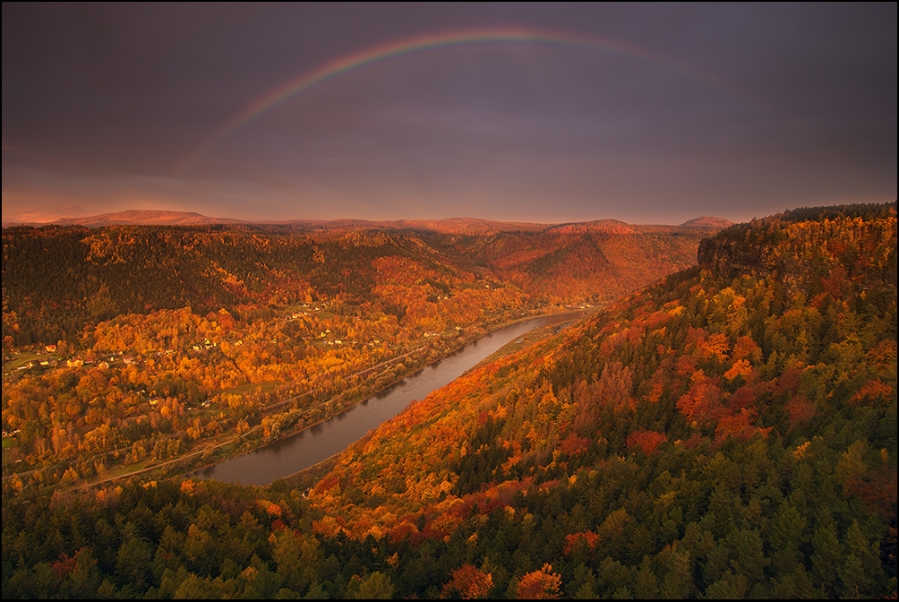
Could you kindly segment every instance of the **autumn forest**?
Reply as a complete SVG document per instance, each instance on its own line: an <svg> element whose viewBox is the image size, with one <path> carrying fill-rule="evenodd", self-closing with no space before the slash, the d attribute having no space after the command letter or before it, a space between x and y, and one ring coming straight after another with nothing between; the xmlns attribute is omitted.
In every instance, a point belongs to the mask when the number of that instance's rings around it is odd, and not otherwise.
<svg viewBox="0 0 899 602"><path fill-rule="evenodd" d="M700 219L680 226L638 226L610 220L549 226L513 224L217 224L197 226L16 227L3 229L3 501L2 590L4 598L485 598L896 597L897 445L896 204L801 208L742 224ZM566 328L546 329L440 388L320 465L263 487L196 478L196 471L310 428L367 399L504 324L577 310Z"/></svg>

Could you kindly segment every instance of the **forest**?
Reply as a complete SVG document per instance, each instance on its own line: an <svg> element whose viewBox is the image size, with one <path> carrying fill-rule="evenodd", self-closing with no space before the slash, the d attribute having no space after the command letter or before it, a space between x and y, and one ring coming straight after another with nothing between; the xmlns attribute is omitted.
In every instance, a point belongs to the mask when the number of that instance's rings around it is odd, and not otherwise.
<svg viewBox="0 0 899 602"><path fill-rule="evenodd" d="M804 208L728 228L692 247L698 263L636 287L557 335L483 365L428 396L352 445L319 473L283 479L263 488L189 479L137 477L90 488L48 487L35 478L3 479L3 597L546 598L815 598L896 597L897 587L897 427L896 204ZM556 304L548 283L571 255L618 261L608 245L587 250L583 237L625 236L598 229L552 251L554 233L501 233L478 244L433 234L418 239L445 258L456 244L477 249L454 263L453 279L437 269L411 284L451 298L477 274L515 311L536 309L535 300ZM72 344L84 352L142 322L148 348L200 334L153 324L167 314L155 309L99 322ZM31 417L10 425L11 408L43 394L55 400L64 386L33 373L4 386L4 427L25 429ZM353 292L387 317L383 298L410 287L398 280L414 271L396 268L394 290L385 282ZM52 292L32 292L28 301L9 292L10 308L49 306ZM185 390L169 389L167 417L177 415ZM70 432L37 434L49 450ZM4 299L7 304L7 252L4 232ZM243 272L235 272L250 292L257 285ZM241 329L244 315L221 306ZM531 274L532 288L515 284L515 277ZM655 250L670 257L671 244L660 240ZM285 303L322 304L315 297ZM375 270L387 260L374 257L369 264Z"/></svg>
<svg viewBox="0 0 899 602"><path fill-rule="evenodd" d="M4 229L3 290L3 419L4 443L4 475L19 483L91 483L157 467L157 477L186 471L259 446L331 417L500 325L520 318L599 301L589 290L631 290L692 263L704 229L627 226L592 226L588 232L524 231L383 231L348 228L309 230L305 227L240 225L193 227L123 226L93 229L78 226ZM538 270L542 283L528 289L485 258L519 271ZM550 270L538 268L548 258L564 258ZM648 258L642 271L628 265Z"/></svg>

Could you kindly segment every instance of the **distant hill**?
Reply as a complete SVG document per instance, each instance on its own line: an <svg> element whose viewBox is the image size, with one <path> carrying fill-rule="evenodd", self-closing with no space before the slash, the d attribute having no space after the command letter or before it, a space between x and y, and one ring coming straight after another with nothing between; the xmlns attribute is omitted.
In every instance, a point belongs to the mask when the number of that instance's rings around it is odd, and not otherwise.
<svg viewBox="0 0 899 602"><path fill-rule="evenodd" d="M63 218L49 223L14 223L4 224L4 227L18 226L73 225L79 225L91 228L125 225L181 225L237 224L247 223L237 219L210 217L194 212L143 210L128 210L91 216Z"/></svg>
<svg viewBox="0 0 899 602"><path fill-rule="evenodd" d="M693 219L692 219L680 224L681 227L702 228L708 228L723 229L735 224L727 219L717 217L703 216Z"/></svg>
<svg viewBox="0 0 899 602"><path fill-rule="evenodd" d="M477 237L465 237L442 234L422 235L430 244L448 253L466 258L488 269L495 278L512 283L536 299L550 303L606 303L637 288L647 285L672 272L695 265L700 241L716 233L720 227L697 227L632 225L616 220L598 220L589 222L552 225L538 231L512 231Z"/></svg>
<svg viewBox="0 0 899 602"><path fill-rule="evenodd" d="M597 220L585 222L558 224L546 229L546 232L562 234L605 233L616 234L633 234L637 232L634 227L622 221L610 219L604 220Z"/></svg>

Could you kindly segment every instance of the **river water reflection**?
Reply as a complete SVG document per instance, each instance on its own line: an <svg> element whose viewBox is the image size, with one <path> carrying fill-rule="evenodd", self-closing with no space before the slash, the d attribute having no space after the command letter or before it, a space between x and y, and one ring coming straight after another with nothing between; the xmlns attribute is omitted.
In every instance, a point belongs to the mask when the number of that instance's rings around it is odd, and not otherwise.
<svg viewBox="0 0 899 602"><path fill-rule="evenodd" d="M297 434L203 470L195 475L200 478L234 482L246 485L265 485L314 465L341 451L387 420L397 415L413 401L422 399L432 391L448 384L503 346L535 328L572 319L572 314L531 319L496 330L391 387L332 418Z"/></svg>

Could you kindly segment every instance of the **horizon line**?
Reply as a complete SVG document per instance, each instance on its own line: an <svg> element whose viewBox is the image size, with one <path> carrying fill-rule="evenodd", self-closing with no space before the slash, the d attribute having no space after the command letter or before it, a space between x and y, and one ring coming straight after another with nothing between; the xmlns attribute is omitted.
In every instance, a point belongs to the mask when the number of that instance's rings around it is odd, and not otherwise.
<svg viewBox="0 0 899 602"><path fill-rule="evenodd" d="M679 226L694 220L707 219L725 220L732 224L739 223L719 216L703 215L688 219L678 224L652 223L638 223L610 217L575 220L552 221L548 222L513 219L502 219L460 216L437 218L390 218L380 219L349 217L327 218L294 218L251 220L219 216L210 216L194 211L143 209L129 209L83 216L60 217L50 221L1 220L2 227L32 226L39 227L57 225L65 226L72 225L81 225L76 220L91 220L99 218L118 216L131 213L149 213L183 215L204 219L223 221L203 224L180 224L124 223L111 225L182 226L225 225L288 225L297 223L324 224L339 222L359 222L375 224L388 224L402 222L435 222L468 221L502 224L516 224L540 226L556 226L586 224L600 222L616 222L622 224L636 226Z"/></svg>

